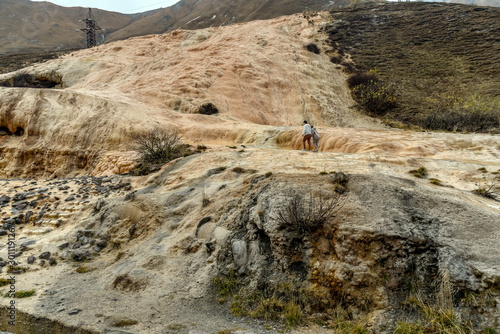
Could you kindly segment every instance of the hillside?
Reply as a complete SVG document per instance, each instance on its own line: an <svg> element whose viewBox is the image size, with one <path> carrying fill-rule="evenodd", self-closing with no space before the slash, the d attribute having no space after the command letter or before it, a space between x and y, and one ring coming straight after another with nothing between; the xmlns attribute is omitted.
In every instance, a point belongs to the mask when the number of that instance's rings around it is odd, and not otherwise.
<svg viewBox="0 0 500 334"><path fill-rule="evenodd" d="M348 55L348 60L355 63L358 71L372 71L393 91L398 103L396 108L389 110L384 119L391 124L413 126L434 130L461 131L500 132L500 69L500 43L497 38L500 34L500 9L452 4L414 2L409 4L391 3L377 6L365 5L349 11L332 10L333 22L326 30L329 35L329 44ZM342 64L343 58L339 52L332 60Z"/></svg>
<svg viewBox="0 0 500 334"><path fill-rule="evenodd" d="M330 0L309 0L301 1L279 0L274 1L266 0L255 1L233 0L211 0L207 1L193 0L182 0L173 6L164 9L153 15L144 18L110 35L110 40L122 39L131 36L138 36L153 33L161 33L175 29L196 29L210 27L215 27L242 22L246 22L254 20L275 18L275 17L308 11L325 10L333 4ZM347 1L336 1L335 6L349 5Z"/></svg>
<svg viewBox="0 0 500 334"><path fill-rule="evenodd" d="M258 19L266 19L311 10L324 10L330 5L330 1L324 0L310 0L297 2L288 0L270 1L226 1L210 0L206 1L192 0L182 0L173 6L148 12L129 15L95 9L93 11L96 20L105 31L99 31L97 38L100 43L137 36L160 33L179 28L190 29L196 29L248 21ZM46 2L32 2L28 0L1 0L0 5L0 55L18 54L81 48L86 46L85 35L77 30L85 27L84 23L78 21L87 17L88 8L76 7L62 7Z"/></svg>
<svg viewBox="0 0 500 334"><path fill-rule="evenodd" d="M364 66L354 45L332 43L332 27L349 22L354 28L343 28L338 36L355 31L360 35L373 33L355 18L366 17L370 23L395 12L391 5L385 14L370 6L361 11L305 13L224 26L136 37L69 53L0 77L0 279L0 329L18 333L86 333L274 334L289 331L294 334L380 333L390 334L410 329L422 333L492 333L500 331L499 202L500 137L484 133L426 132L390 128L362 112L348 89L349 68ZM182 141L196 151L142 172L135 142L149 130L179 132ZM319 152L302 151L302 120L308 119L320 132ZM17 325L8 325L8 307L15 300ZM8 296L13 274L18 298ZM394 4L412 13L415 3Z"/></svg>
<svg viewBox="0 0 500 334"><path fill-rule="evenodd" d="M1 0L0 5L0 55L31 53L79 48L86 47L85 34L77 29L86 28L84 23L78 21L87 18L88 8L76 7L69 8L58 6L48 2L32 2L28 0ZM105 22L106 33L111 33L129 24L133 19L129 16L122 14L95 9L93 12L98 22ZM98 40L102 40L102 35L98 33Z"/></svg>

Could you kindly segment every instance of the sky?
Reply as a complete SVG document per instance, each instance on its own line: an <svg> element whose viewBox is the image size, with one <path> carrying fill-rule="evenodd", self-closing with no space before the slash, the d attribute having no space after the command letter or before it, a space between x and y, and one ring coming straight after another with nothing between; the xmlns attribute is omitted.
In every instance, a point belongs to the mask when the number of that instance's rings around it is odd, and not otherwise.
<svg viewBox="0 0 500 334"><path fill-rule="evenodd" d="M162 1L158 0L31 0L34 1L45 1L66 7L72 7L76 6L90 8L88 7L129 14L134 13L143 12L155 9L168 7L178 2L180 0L166 0Z"/></svg>

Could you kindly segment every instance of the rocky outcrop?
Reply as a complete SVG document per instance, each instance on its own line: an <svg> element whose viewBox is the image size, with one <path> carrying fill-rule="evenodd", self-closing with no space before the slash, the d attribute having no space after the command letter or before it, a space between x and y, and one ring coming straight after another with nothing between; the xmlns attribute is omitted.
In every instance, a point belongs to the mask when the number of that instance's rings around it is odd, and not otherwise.
<svg viewBox="0 0 500 334"><path fill-rule="evenodd" d="M411 294L411 286L417 286L424 295L436 295L444 274L453 287L453 303L463 320L473 322L477 329L493 326L498 320L495 303L486 305L469 305L465 299L470 294L480 294L485 291L495 296L498 306L500 278L496 261L498 254L484 254L479 248L493 247L494 239L486 230L496 229L497 212L485 212L462 200L423 191L412 181L379 175L351 175L349 179L349 200L336 217L310 234L299 234L295 226L285 226L276 218L283 203L290 199L282 196L290 183L306 192L320 187L321 179L276 179L246 194L235 215L228 227L232 232L221 248L217 263L219 274L227 278L234 272L243 287L261 291L276 291L282 283L292 283L297 289L301 288L316 296L315 305L310 305L312 312L328 312L340 304L354 317L371 312L378 314L371 319L373 328L377 333L387 330L389 324L406 318L410 312L404 306ZM488 310L482 314L477 322L479 313Z"/></svg>

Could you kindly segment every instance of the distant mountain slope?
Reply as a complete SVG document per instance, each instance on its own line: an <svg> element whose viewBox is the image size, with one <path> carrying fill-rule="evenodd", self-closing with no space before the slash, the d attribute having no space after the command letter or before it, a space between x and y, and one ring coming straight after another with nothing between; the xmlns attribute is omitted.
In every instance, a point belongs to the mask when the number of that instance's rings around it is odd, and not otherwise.
<svg viewBox="0 0 500 334"><path fill-rule="evenodd" d="M0 54L15 54L76 48L85 47L85 34L77 30L85 27L84 23L78 21L87 17L88 8L76 7L68 8L55 5L48 2L33 2L26 0L0 0ZM95 9L93 13L97 21L110 33L129 24L133 21L132 16Z"/></svg>
<svg viewBox="0 0 500 334"><path fill-rule="evenodd" d="M289 0L255 0L251 1L245 0L182 0L173 6L164 9L152 15L136 21L124 28L110 35L110 40L122 39L131 36L138 36L153 33L161 33L173 29L181 28L188 29L194 29L225 25L234 23L243 22L259 19L267 19L290 14L298 13L309 10L323 10L333 5L337 6L348 5L349 1L345 0L332 1L330 0L303 0L299 1Z"/></svg>
<svg viewBox="0 0 500 334"><path fill-rule="evenodd" d="M255 0L251 1L237 0L182 0L175 5L164 9L129 15L93 9L94 16L99 24L107 32L97 34L100 41L110 41L124 39L131 37L165 32L172 29L180 28L193 29L224 25L258 19L266 19L305 11L326 9L333 2L329 0ZM32 2L28 0L0 0L0 55L13 54L32 53L85 47L85 35L78 30L85 27L84 23L78 21L87 17L88 9L81 7L61 7L48 2ZM335 1L347 4L346 0Z"/></svg>

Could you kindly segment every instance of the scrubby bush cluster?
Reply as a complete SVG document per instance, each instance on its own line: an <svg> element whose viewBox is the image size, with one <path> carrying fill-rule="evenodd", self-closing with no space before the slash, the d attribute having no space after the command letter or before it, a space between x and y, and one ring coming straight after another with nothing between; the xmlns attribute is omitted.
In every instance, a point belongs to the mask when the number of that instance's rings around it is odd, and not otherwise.
<svg viewBox="0 0 500 334"><path fill-rule="evenodd" d="M134 148L138 153L142 161L149 162L158 162L163 163L174 159L182 155L181 139L178 133L179 132L166 130L166 129L155 128L143 133L137 134L135 139Z"/></svg>
<svg viewBox="0 0 500 334"><path fill-rule="evenodd" d="M384 115L389 111L397 106L397 100L394 89L390 86L384 83L373 73L357 73L348 78L348 83L352 96L368 113L379 116Z"/></svg>
<svg viewBox="0 0 500 334"><path fill-rule="evenodd" d="M335 192L328 192L320 190L315 192L311 190L307 191L296 189L289 189L283 194L286 198L286 202L278 212L276 219L285 226L290 226L299 230L300 234L308 234L313 232L326 223L332 221L337 213L341 208L345 199Z"/></svg>
<svg viewBox="0 0 500 334"><path fill-rule="evenodd" d="M156 127L145 132L133 134L133 141L131 148L138 153L138 164L131 174L143 175L148 174L160 168L164 164L172 160L204 151L206 147L202 145L198 145L196 149L192 149L190 145L181 143L181 137L177 131Z"/></svg>
<svg viewBox="0 0 500 334"><path fill-rule="evenodd" d="M437 99L428 99L429 113L415 115L412 122L426 129L468 132L484 132L493 129L500 129L500 105L490 102L486 102L481 98L475 95L467 97L460 97L455 95Z"/></svg>

